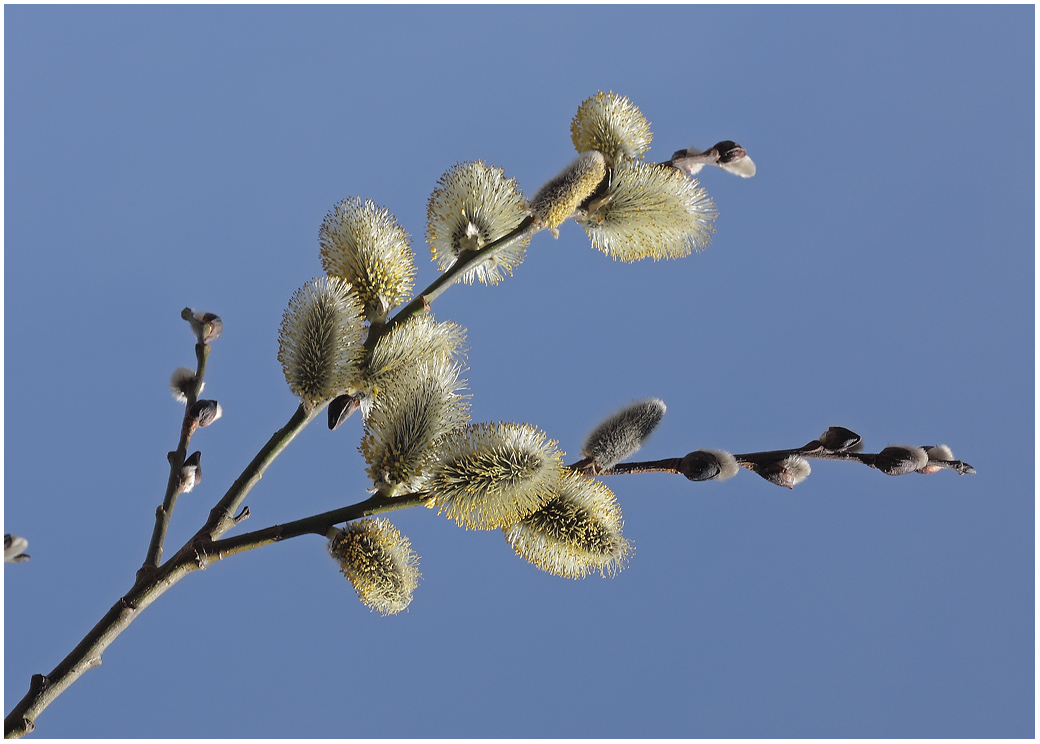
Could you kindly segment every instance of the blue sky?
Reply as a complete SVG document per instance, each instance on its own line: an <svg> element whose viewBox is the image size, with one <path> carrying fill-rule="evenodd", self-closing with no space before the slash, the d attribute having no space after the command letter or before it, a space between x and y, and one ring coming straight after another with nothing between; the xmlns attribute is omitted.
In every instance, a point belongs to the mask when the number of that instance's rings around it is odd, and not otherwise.
<svg viewBox="0 0 1040 744"><path fill-rule="evenodd" d="M602 89L630 97L653 124L653 162L683 147L736 139L759 165L749 181L713 169L700 175L720 212L709 249L680 261L619 264L593 250L576 224L537 236L515 276L496 287L457 285L434 304L435 317L467 326L473 420L525 421L544 429L575 460L586 432L615 408L647 395L664 398L669 412L642 454L659 459L706 447L741 452L802 445L833 424L857 430L870 452L891 444L947 444L979 474L888 477L867 468L822 461L798 488L786 492L747 472L721 484L657 474L607 480L620 500L635 556L617 578L571 581L544 574L514 555L499 533L465 532L428 509L392 515L421 557L422 582L407 613L385 619L361 605L317 538L304 537L225 561L182 581L142 615L91 670L39 718L42 737L1033 737L1034 729L1034 12L1033 7L5 7L5 530L29 538L31 562L4 568L5 712L25 693L31 673L49 671L130 585L146 549L182 412L165 389L172 369L194 362L183 306L218 312L226 327L210 358L206 395L220 400L225 416L193 440L203 453L204 483L179 501L168 543L171 551L188 538L259 447L296 409L276 358L278 322L293 291L321 272L316 233L323 217L338 200L359 195L391 209L414 240L421 288L437 276L424 241L427 196L452 163L483 158L504 168L530 196L574 156L568 125L580 102ZM248 498L251 530L353 503L366 497L357 419L335 432L312 425L274 465Z"/></svg>

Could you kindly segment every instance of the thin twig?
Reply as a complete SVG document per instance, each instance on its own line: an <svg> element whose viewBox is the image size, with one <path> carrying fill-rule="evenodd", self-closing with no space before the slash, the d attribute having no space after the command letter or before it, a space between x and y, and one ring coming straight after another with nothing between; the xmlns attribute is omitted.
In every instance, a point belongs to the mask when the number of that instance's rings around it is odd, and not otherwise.
<svg viewBox="0 0 1040 744"><path fill-rule="evenodd" d="M139 575L153 571L160 566L165 538L180 489L181 470L187 455L187 450L193 431L188 425L188 412L197 400L203 384L210 347L208 344L198 343L195 346L197 365L194 383L186 395L185 411L177 448L168 457L170 468L167 487L162 505L156 509L156 521L146 556Z"/></svg>
<svg viewBox="0 0 1040 744"><path fill-rule="evenodd" d="M338 524L366 517L421 505L427 497L424 492L395 497L387 497L377 494L363 502L309 517L228 538L200 543L199 548L207 560L215 561L260 547L307 534L326 535L330 528Z"/></svg>

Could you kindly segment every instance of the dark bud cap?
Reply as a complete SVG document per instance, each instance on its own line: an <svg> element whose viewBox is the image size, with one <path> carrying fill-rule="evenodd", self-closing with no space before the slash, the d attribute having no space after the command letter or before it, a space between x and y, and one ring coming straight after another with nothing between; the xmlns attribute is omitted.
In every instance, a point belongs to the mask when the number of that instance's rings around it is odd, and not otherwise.
<svg viewBox="0 0 1040 744"><path fill-rule="evenodd" d="M4 539L4 561L15 563L28 561L31 557L24 552L28 546L28 541L24 538L10 534L5 534Z"/></svg>
<svg viewBox="0 0 1040 744"><path fill-rule="evenodd" d="M201 466L201 451L197 451L193 453L185 460L184 468L194 468L194 484L197 485L201 482L202 473Z"/></svg>
<svg viewBox="0 0 1040 744"><path fill-rule="evenodd" d="M200 464L201 458L201 452L196 451L184 461L180 471L179 480L179 492L184 493L189 492L201 482L202 473Z"/></svg>
<svg viewBox="0 0 1040 744"><path fill-rule="evenodd" d="M699 450L687 454L680 462L679 471L692 481L725 480L735 475L739 467L733 455L727 452L719 450Z"/></svg>
<svg viewBox="0 0 1040 744"><path fill-rule="evenodd" d="M340 426L354 413L359 410L361 400L360 396L348 395L341 395L333 400L328 407L328 425L330 430L335 430Z"/></svg>
<svg viewBox="0 0 1040 744"><path fill-rule="evenodd" d="M690 453L683 457L680 463L679 470L684 476L693 481L703 481L715 479L721 472L721 466L717 458L714 454L701 450Z"/></svg>
<svg viewBox="0 0 1040 744"><path fill-rule="evenodd" d="M885 448L875 456L872 466L888 475L896 476L915 472L925 467L928 462L928 456L923 448L910 446L891 446Z"/></svg>
<svg viewBox="0 0 1040 744"><path fill-rule="evenodd" d="M221 407L217 401L213 400L199 400L188 410L188 415L190 423L197 427L205 427L212 423L221 417L222 413Z"/></svg>
<svg viewBox="0 0 1040 744"><path fill-rule="evenodd" d="M728 163L741 158L746 157L746 152L743 147L732 141L726 140L716 143L711 149L718 153L718 159L720 163Z"/></svg>
<svg viewBox="0 0 1040 744"><path fill-rule="evenodd" d="M735 142L726 140L718 143L711 149L719 153L717 165L724 170L744 178L754 177L757 169L752 159L748 157L744 148Z"/></svg>
<svg viewBox="0 0 1040 744"><path fill-rule="evenodd" d="M824 449L833 452L844 452L848 451L853 452L858 451L862 446L862 441L860 436L854 432L846 428L838 426L831 426L819 438L818 440Z"/></svg>

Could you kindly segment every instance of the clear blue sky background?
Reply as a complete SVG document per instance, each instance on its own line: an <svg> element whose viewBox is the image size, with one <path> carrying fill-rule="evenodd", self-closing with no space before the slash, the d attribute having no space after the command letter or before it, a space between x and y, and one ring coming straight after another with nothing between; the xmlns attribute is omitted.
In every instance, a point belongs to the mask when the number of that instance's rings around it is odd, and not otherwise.
<svg viewBox="0 0 1040 744"><path fill-rule="evenodd" d="M317 538L306 537L238 557L187 578L147 610L92 670L40 717L39 735L61 737L634 737L1031 737L1034 732L1034 10L1030 7L393 7L5 7L5 529L30 539L31 562L4 568L5 713L26 691L31 673L49 671L130 585L144 555L182 413L166 391L171 370L194 361L184 305L220 313L226 327L211 356L206 393L222 402L224 418L196 436L206 475L201 487L179 501L168 544L179 547L270 434L296 409L276 358L278 325L291 293L321 271L316 232L335 202L357 194L391 208L414 239L421 287L437 276L423 240L428 193L453 162L483 158L503 167L530 195L574 156L568 125L579 103L602 89L630 96L654 125L650 160L665 160L676 148L736 139L759 164L751 181L713 170L701 174L721 213L709 250L679 261L621 265L594 251L577 225L538 235L514 277L498 287L457 286L434 304L435 315L467 326L473 420L520 420L542 427L574 459L596 421L636 397L661 396L670 409L644 454L655 459L708 447L740 452L802 445L834 423L861 433L870 452L894 443L947 444L979 474L890 477L863 467L823 462L791 493L746 472L720 485L660 474L612 480L636 554L618 578L571 581L544 574L514 555L499 533L465 532L427 509L392 515L422 558L423 580L408 613L385 619L361 605ZM336 433L314 425L279 459L248 499L251 530L362 500L366 486L356 418Z"/></svg>

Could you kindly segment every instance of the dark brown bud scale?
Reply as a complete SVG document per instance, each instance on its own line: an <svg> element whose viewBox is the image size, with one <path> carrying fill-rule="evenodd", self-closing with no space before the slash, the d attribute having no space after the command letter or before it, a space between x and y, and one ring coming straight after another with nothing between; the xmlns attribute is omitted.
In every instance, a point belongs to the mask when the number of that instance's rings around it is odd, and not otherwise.
<svg viewBox="0 0 1040 744"><path fill-rule="evenodd" d="M820 437L818 441L824 449L833 452L857 451L862 443L861 437L854 432L846 428L838 426L831 426Z"/></svg>
<svg viewBox="0 0 1040 744"><path fill-rule="evenodd" d="M691 481L703 481L715 479L720 475L722 469L718 459L713 453L699 450L689 453L683 457L679 466L680 472Z"/></svg>

